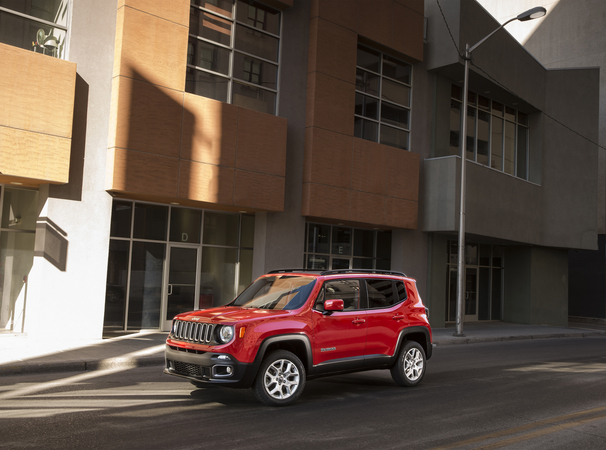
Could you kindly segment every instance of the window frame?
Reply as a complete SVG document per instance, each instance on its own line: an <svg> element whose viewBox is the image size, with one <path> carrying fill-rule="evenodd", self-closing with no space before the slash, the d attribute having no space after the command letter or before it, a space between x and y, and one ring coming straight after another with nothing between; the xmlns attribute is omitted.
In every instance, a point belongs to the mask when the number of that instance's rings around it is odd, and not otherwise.
<svg viewBox="0 0 606 450"><path fill-rule="evenodd" d="M377 107L376 119L354 112L354 137L372 141L404 150L409 151L411 150L412 110L413 104L413 85L414 65L401 58L392 56L359 41L356 50L362 49L379 54L379 72L360 66L358 58L356 61L356 78L357 78L359 71L366 73L378 78L378 90L377 95L372 94L358 89L358 84L356 80L355 94L356 98L360 95L364 99L369 98L376 101ZM409 67L409 83L402 82L383 73L385 58L395 60L401 64ZM408 106L394 101L383 98L384 84L384 80L390 83L402 86L408 89ZM407 127L395 125L383 120L382 113L384 105L407 110ZM406 133L406 143L405 148L393 145L382 141L382 133L383 127ZM376 134L374 140L364 137L364 127L366 123L371 123L377 125ZM361 123L362 133L358 134L356 130L358 119Z"/></svg>
<svg viewBox="0 0 606 450"><path fill-rule="evenodd" d="M468 136L469 126L467 131L462 129L462 94L463 89L456 84L452 84L450 102L450 113L452 118L453 103L459 105L459 132L458 145L455 155L460 156L462 139L473 138L473 151L469 150L469 145L466 146L467 160L471 161L500 172L530 182L530 131L529 114L508 105L470 91L468 97L468 124L470 116L470 111L474 111L473 119L473 136ZM488 134L487 159L486 163L478 161L479 121L479 116L481 112L488 114L489 118L488 127ZM508 125L514 125L514 131L511 139L514 147L512 164L513 174L506 170L506 152L508 135L506 131ZM519 158L520 128L526 129L524 156L524 174L518 174L520 166ZM499 167L493 167L493 144L498 145L499 149L500 162ZM493 139L494 128L498 120L501 124L500 141L496 143ZM488 102L488 106L479 105L481 99ZM454 148L451 144L448 152L452 154ZM520 118L520 113L526 118L525 123ZM514 115L513 119L508 117L508 111ZM455 131L450 128L449 133Z"/></svg>
<svg viewBox="0 0 606 450"><path fill-rule="evenodd" d="M186 92L212 99L217 99L192 92L187 89L189 71L206 73L210 75L224 79L227 83L227 93L225 103L233 104L234 90L235 83L268 92L275 96L272 115L279 115L280 68L282 45L283 16L282 12L262 2L254 0L254 2L274 11L279 15L279 35L253 26L239 20L238 15L239 0L233 0L232 18L214 10L195 4L195 0L190 0L190 14L192 9L217 17L225 21L229 21L231 25L230 30L229 45L220 43L193 33L191 29L191 20L188 32L188 60L186 64ZM238 26L269 36L277 40L277 50L276 61L271 60L236 48L236 35ZM234 67L236 63L236 53L252 60L251 62L260 61L275 67L275 89L258 84L238 77L234 74ZM228 73L226 74L196 65L197 61L188 62L192 40L194 42L199 41L229 52L228 65ZM246 107L242 105L235 106Z"/></svg>

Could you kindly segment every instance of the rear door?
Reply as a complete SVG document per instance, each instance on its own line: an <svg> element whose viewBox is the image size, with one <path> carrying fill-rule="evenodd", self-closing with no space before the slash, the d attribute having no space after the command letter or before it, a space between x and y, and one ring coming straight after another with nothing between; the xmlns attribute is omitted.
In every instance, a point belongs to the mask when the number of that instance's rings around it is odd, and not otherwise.
<svg viewBox="0 0 606 450"><path fill-rule="evenodd" d="M318 372L349 369L361 367L363 363L366 341L366 313L361 306L361 290L362 280L351 278L346 279L326 280L312 310L312 317L314 333L313 346L313 360L314 366L320 365ZM344 310L325 314L323 306L324 302L331 299L342 299L344 303Z"/></svg>
<svg viewBox="0 0 606 450"><path fill-rule="evenodd" d="M399 280L373 278L365 280L366 284L368 300L367 321L368 325L367 332L367 341L365 354L368 359L385 356L393 356L396 349L397 341L400 331L408 325L408 319L404 305L407 297L407 293L404 283Z"/></svg>

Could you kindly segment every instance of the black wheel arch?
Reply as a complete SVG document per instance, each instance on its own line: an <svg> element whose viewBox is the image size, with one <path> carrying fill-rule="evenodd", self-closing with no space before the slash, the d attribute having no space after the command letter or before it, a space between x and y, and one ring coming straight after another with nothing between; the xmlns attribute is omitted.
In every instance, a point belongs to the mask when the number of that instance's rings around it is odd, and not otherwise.
<svg viewBox="0 0 606 450"><path fill-rule="evenodd" d="M431 340L429 331L427 327L419 326L414 326L403 329L400 334L395 354L398 355L402 347L406 341L415 341L421 345L424 351L427 361L432 357L433 347Z"/></svg>

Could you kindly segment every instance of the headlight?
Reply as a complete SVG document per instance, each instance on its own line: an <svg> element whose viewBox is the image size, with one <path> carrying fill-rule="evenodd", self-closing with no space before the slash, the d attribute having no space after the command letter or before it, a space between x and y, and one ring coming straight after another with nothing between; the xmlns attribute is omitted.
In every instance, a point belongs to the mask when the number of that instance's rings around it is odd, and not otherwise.
<svg viewBox="0 0 606 450"><path fill-rule="evenodd" d="M233 339L234 335L234 327L232 326L225 326L225 325L220 328L219 333L219 341L224 344L228 343L229 342Z"/></svg>

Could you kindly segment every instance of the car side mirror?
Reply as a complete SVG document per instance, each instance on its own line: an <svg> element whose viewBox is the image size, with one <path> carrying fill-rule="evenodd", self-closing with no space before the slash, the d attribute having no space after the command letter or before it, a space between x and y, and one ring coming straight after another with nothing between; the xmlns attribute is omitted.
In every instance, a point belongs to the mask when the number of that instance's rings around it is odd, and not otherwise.
<svg viewBox="0 0 606 450"><path fill-rule="evenodd" d="M329 300L324 301L324 313L325 315L329 315L333 313L335 311L343 311L344 309L344 301L341 299L333 299Z"/></svg>

